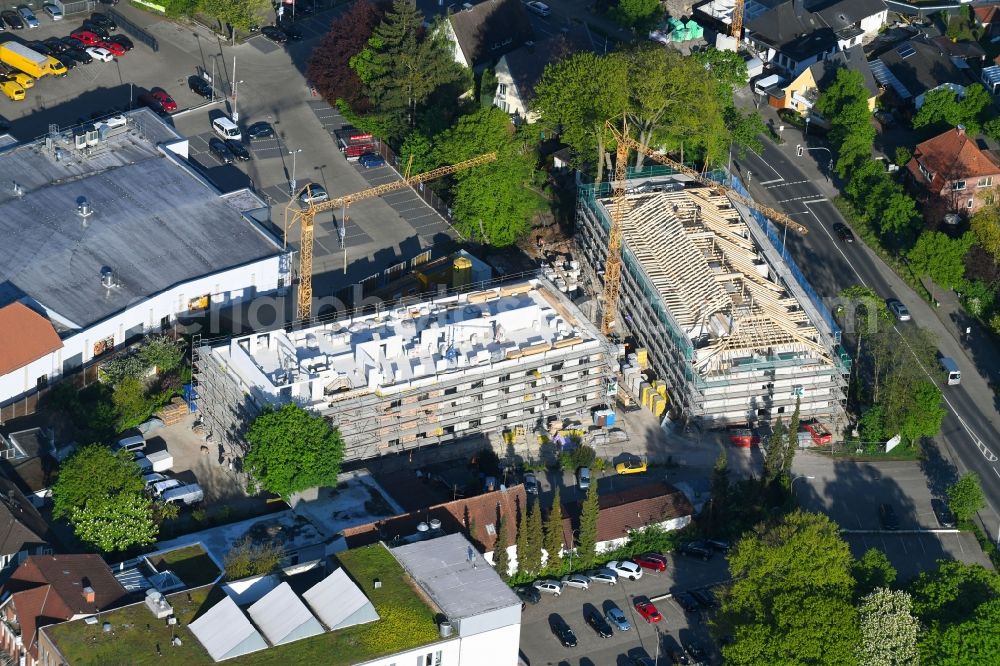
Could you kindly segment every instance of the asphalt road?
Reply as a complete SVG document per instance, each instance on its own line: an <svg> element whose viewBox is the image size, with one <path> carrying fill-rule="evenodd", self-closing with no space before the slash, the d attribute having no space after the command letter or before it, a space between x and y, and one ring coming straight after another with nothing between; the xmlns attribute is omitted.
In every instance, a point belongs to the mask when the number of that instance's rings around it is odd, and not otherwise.
<svg viewBox="0 0 1000 666"><path fill-rule="evenodd" d="M959 471L972 470L979 475L992 515L984 516L992 535L1000 526L1000 464L997 460L999 421L992 391L972 360L926 302L917 295L860 241L850 244L841 243L832 233L833 223L845 222L830 199L836 191L824 174L830 154L822 150L811 151L801 158L795 157L795 147L802 137L797 130L785 130L785 144L779 147L766 140L761 154L751 153L736 159L740 175L749 182L752 195L763 203L776 206L811 230L807 236L787 235L789 253L820 296L831 302L843 288L859 283L871 287L881 296L898 298L910 309L915 323L930 330L937 337L942 354L954 358L962 370L962 383L957 386L942 385L947 411L940 438L953 453ZM924 369L940 385L937 367ZM929 474L944 474L946 470L936 469ZM901 323L896 326L908 326L914 323Z"/></svg>

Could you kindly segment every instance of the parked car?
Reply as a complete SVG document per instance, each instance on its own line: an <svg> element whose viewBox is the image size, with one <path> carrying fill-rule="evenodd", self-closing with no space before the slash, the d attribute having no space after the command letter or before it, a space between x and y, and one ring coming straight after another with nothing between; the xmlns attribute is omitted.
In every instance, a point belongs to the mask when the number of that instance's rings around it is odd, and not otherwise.
<svg viewBox="0 0 1000 666"><path fill-rule="evenodd" d="M108 41L115 43L121 46L126 52L131 50L134 48L134 44L130 38L122 34L116 34L112 35Z"/></svg>
<svg viewBox="0 0 1000 666"><path fill-rule="evenodd" d="M105 62L110 62L114 60L114 55L106 49L94 46L87 47L86 52L92 56L95 60L99 60Z"/></svg>
<svg viewBox="0 0 1000 666"><path fill-rule="evenodd" d="M47 46L43 41L30 41L25 43L29 48L41 54L50 56L54 54L54 51Z"/></svg>
<svg viewBox="0 0 1000 666"><path fill-rule="evenodd" d="M589 489L591 481L591 471L589 467L583 467L578 470L577 474L578 486L581 490L585 490Z"/></svg>
<svg viewBox="0 0 1000 666"><path fill-rule="evenodd" d="M26 5L21 5L16 9L19 15L26 25L30 28L37 28L40 24L37 18L34 14L31 8Z"/></svg>
<svg viewBox="0 0 1000 666"><path fill-rule="evenodd" d="M62 20L63 16L63 11L56 5L47 3L43 5L43 11L50 16L51 20L56 21Z"/></svg>
<svg viewBox="0 0 1000 666"><path fill-rule="evenodd" d="M687 655L681 647L675 643L671 642L666 644L664 649L668 663L680 666L689 666L691 663Z"/></svg>
<svg viewBox="0 0 1000 666"><path fill-rule="evenodd" d="M0 18L6 25L8 27L13 30L20 30L25 27L24 23L20 16L16 11L7 10L0 12Z"/></svg>
<svg viewBox="0 0 1000 666"><path fill-rule="evenodd" d="M112 447L113 451L125 450L130 452L141 451L145 449L146 443L145 439L139 435L134 435L119 439Z"/></svg>
<svg viewBox="0 0 1000 666"><path fill-rule="evenodd" d="M699 610L699 605L696 599L689 592L678 592L673 595L673 598L685 612L694 613Z"/></svg>
<svg viewBox="0 0 1000 666"><path fill-rule="evenodd" d="M577 639L574 633L566 622L560 616L554 616L550 621L550 627L552 632L564 647L576 647L577 643Z"/></svg>
<svg viewBox="0 0 1000 666"><path fill-rule="evenodd" d="M690 638L685 638L682 642L683 649L685 650L695 664L703 664L707 663L708 657L705 648L698 642Z"/></svg>
<svg viewBox="0 0 1000 666"><path fill-rule="evenodd" d="M84 50L73 48L69 48L63 55L67 56L81 64L89 64L93 62L93 57Z"/></svg>
<svg viewBox="0 0 1000 666"><path fill-rule="evenodd" d="M230 164L235 160L226 143L219 138L213 137L209 142L210 149L217 159L224 164Z"/></svg>
<svg viewBox="0 0 1000 666"><path fill-rule="evenodd" d="M931 500L931 505L938 523L941 528L954 528L956 523L954 516L945 502L941 499L936 498Z"/></svg>
<svg viewBox="0 0 1000 666"><path fill-rule="evenodd" d="M140 451L133 451L132 454L134 462L139 466L141 474L148 474L153 472L153 463Z"/></svg>
<svg viewBox="0 0 1000 666"><path fill-rule="evenodd" d="M607 584L612 586L616 584L618 580L618 574L609 569L603 568L601 569L591 570L586 573L591 582L597 582Z"/></svg>
<svg viewBox="0 0 1000 666"><path fill-rule="evenodd" d="M539 483L536 476L532 473L526 473L524 476L524 484L526 493L537 495L539 494Z"/></svg>
<svg viewBox="0 0 1000 666"><path fill-rule="evenodd" d="M693 541L691 542L683 543L678 546L678 552L686 556L699 558L707 561L712 558L713 552L703 543L699 541Z"/></svg>
<svg viewBox="0 0 1000 666"><path fill-rule="evenodd" d="M204 497L203 491L198 484L188 484L167 490L161 495L160 499L166 503L177 504L187 506L192 506L201 502Z"/></svg>
<svg viewBox="0 0 1000 666"><path fill-rule="evenodd" d="M585 622L594 630L596 634L602 638L610 638L614 634L611 626L595 609L585 613Z"/></svg>
<svg viewBox="0 0 1000 666"><path fill-rule="evenodd" d="M892 505L885 503L881 503L879 506L879 511L881 523L884 529L889 530L895 530L899 528L899 523L897 515Z"/></svg>
<svg viewBox="0 0 1000 666"><path fill-rule="evenodd" d="M15 82L26 90L35 86L35 79L26 73L17 71L13 71L4 77L7 80Z"/></svg>
<svg viewBox="0 0 1000 666"><path fill-rule="evenodd" d="M301 203L307 205L314 203L320 203L329 199L329 195L323 187L317 184L312 183L303 191L299 198Z"/></svg>
<svg viewBox="0 0 1000 666"><path fill-rule="evenodd" d="M653 659L647 656L643 655L633 655L629 657L633 666L656 666Z"/></svg>
<svg viewBox="0 0 1000 666"><path fill-rule="evenodd" d="M93 46L102 41L101 37L91 31L83 29L78 29L70 33L70 37L71 37L79 41L84 46Z"/></svg>
<svg viewBox="0 0 1000 666"><path fill-rule="evenodd" d="M634 606L636 610L648 623L652 624L660 622L663 618L661 614L652 602L644 598L639 598L634 601Z"/></svg>
<svg viewBox="0 0 1000 666"><path fill-rule="evenodd" d="M51 37L41 42L54 53L65 53L70 47L57 37Z"/></svg>
<svg viewBox="0 0 1000 666"><path fill-rule="evenodd" d="M118 27L117 24L112 17L106 14L98 12L93 12L88 21L99 26L105 30L111 32L117 31Z"/></svg>
<svg viewBox="0 0 1000 666"><path fill-rule="evenodd" d="M709 589L703 589L701 590L692 590L691 594L700 606L707 609L716 608L719 604L714 594Z"/></svg>
<svg viewBox="0 0 1000 666"><path fill-rule="evenodd" d="M713 538L704 540L704 544L710 548L723 553L728 553L732 546L731 542L725 539L717 538Z"/></svg>
<svg viewBox="0 0 1000 666"><path fill-rule="evenodd" d="M70 56L65 53L59 53L51 56L65 67L67 71L74 69L77 65L77 61Z"/></svg>
<svg viewBox="0 0 1000 666"><path fill-rule="evenodd" d="M532 0L526 3L526 8L531 12L542 17L547 17L551 15L551 10L548 5L537 0Z"/></svg>
<svg viewBox="0 0 1000 666"><path fill-rule="evenodd" d="M126 49L119 44L109 39L105 39L95 46L108 50L113 56L120 57L125 55Z"/></svg>
<svg viewBox="0 0 1000 666"><path fill-rule="evenodd" d="M60 39L60 41L70 48L75 49L82 50L86 48L86 45L79 40L75 38L71 37L65 37Z"/></svg>
<svg viewBox="0 0 1000 666"><path fill-rule="evenodd" d="M0 81L0 91L10 99L13 101L20 101L24 99L26 94L25 89L14 81L4 79Z"/></svg>
<svg viewBox="0 0 1000 666"><path fill-rule="evenodd" d="M633 559L640 567L653 570L659 572L665 571L666 567L666 564L665 560L657 557L652 557L644 554L644 555L635 556Z"/></svg>
<svg viewBox="0 0 1000 666"><path fill-rule="evenodd" d="M833 225L833 229L835 233L842 242L850 243L854 243L854 235L850 228L843 224L838 222Z"/></svg>
<svg viewBox="0 0 1000 666"><path fill-rule="evenodd" d="M607 563L606 567L617 574L620 578L626 578L632 580L639 580L642 576L643 572L640 566L634 562L627 560L612 560Z"/></svg>
<svg viewBox="0 0 1000 666"><path fill-rule="evenodd" d="M537 590L551 594L558 597L562 592L562 585L559 581L551 580L544 580L540 581L536 581L533 585Z"/></svg>
<svg viewBox="0 0 1000 666"><path fill-rule="evenodd" d="M285 44L288 38L284 31L275 26L271 25L272 26L264 26L260 31L263 36L268 39L277 44Z"/></svg>
<svg viewBox="0 0 1000 666"><path fill-rule="evenodd" d="M636 458L631 458L617 464L615 468L617 474L622 475L642 473L647 472L647 466L646 462Z"/></svg>
<svg viewBox="0 0 1000 666"><path fill-rule="evenodd" d="M110 39L110 32L101 26L86 19L81 26L82 30L88 31L97 36L100 40L104 41Z"/></svg>
<svg viewBox="0 0 1000 666"><path fill-rule="evenodd" d="M172 478L167 478L157 482L155 482L150 486L154 495L158 497L168 490L179 487L183 485L180 480Z"/></svg>
<svg viewBox="0 0 1000 666"><path fill-rule="evenodd" d="M147 488L151 485L158 482L164 481L168 479L164 474L154 472L143 476L144 482Z"/></svg>
<svg viewBox="0 0 1000 666"><path fill-rule="evenodd" d="M288 42L297 42L302 40L303 36L300 30L296 26L288 24L281 27L281 29L285 34Z"/></svg>
<svg viewBox="0 0 1000 666"><path fill-rule="evenodd" d="M541 596L538 590L531 586L525 586L519 586L514 589L515 594L522 600L522 609L525 603L536 604L541 600Z"/></svg>
<svg viewBox="0 0 1000 666"><path fill-rule="evenodd" d="M588 576L578 573L563 576L561 579L563 586L573 587L580 589L589 589L590 579Z"/></svg>
<svg viewBox="0 0 1000 666"><path fill-rule="evenodd" d="M903 322L909 321L912 319L909 311L904 304L897 299L891 298L892 299L887 299L886 304L898 321Z"/></svg>
<svg viewBox="0 0 1000 666"><path fill-rule="evenodd" d="M159 106L163 111L168 113L176 111L178 108L176 101L165 91L161 89L155 88L148 95L157 102Z"/></svg>
<svg viewBox="0 0 1000 666"><path fill-rule="evenodd" d="M605 613L606 620L620 631L629 631L631 627L630 623L621 609L612 603L607 609Z"/></svg>
<svg viewBox="0 0 1000 666"><path fill-rule="evenodd" d="M359 164L366 169L377 168L384 166L386 163L384 158L380 155L376 153L368 153L360 156L358 159Z"/></svg>
<svg viewBox="0 0 1000 666"><path fill-rule="evenodd" d="M251 155L245 146L240 142L229 138L226 142L227 146L237 160L242 161L248 161L251 159Z"/></svg>
<svg viewBox="0 0 1000 666"><path fill-rule="evenodd" d="M264 121L259 121L247 127L247 134L250 139L259 139L271 137L274 135L273 127L268 123Z"/></svg>
<svg viewBox="0 0 1000 666"><path fill-rule="evenodd" d="M198 76L193 75L188 78L188 84L191 91L200 96L207 99L213 97L213 91L212 86L209 82Z"/></svg>

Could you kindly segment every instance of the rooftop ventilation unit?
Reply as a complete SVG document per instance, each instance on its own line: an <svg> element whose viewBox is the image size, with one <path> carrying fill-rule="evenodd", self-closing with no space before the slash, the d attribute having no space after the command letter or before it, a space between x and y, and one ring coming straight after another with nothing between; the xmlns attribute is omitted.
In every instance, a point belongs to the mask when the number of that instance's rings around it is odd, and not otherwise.
<svg viewBox="0 0 1000 666"><path fill-rule="evenodd" d="M109 289L115 286L114 274L112 269L106 266L101 268L100 277L101 275L101 282L104 287Z"/></svg>

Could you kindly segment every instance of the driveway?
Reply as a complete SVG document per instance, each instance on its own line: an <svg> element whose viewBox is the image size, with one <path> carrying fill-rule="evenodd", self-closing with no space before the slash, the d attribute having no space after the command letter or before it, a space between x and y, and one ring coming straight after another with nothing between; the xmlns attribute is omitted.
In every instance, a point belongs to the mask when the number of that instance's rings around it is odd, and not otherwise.
<svg viewBox="0 0 1000 666"><path fill-rule="evenodd" d="M728 580L728 571L724 558L717 556L707 562L669 555L670 564L664 573L646 572L639 581L622 580L615 586L594 583L589 590L565 588L561 596L555 597L545 594L538 604L527 606L522 615L520 647L523 661L529 665L554 664L577 666L593 666L624 665L629 663L627 656L642 651L654 658L660 645L661 663L667 663L662 650L671 643L695 640L708 650L714 664L719 662L718 650L710 640L706 619L702 614L688 615L668 596L674 592L704 588ZM600 638L584 621L584 610L605 612L611 604L617 605L625 614L632 626L630 631L615 631L611 638ZM575 648L564 648L550 631L549 622L556 614L566 621L577 636L578 644ZM649 597L664 617L662 622L650 626L633 608L633 599L638 596Z"/></svg>

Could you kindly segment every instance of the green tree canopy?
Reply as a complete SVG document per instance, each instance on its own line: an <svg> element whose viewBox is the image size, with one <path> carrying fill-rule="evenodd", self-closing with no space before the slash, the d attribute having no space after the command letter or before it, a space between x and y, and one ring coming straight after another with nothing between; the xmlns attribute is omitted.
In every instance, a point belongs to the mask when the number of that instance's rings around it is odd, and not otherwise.
<svg viewBox="0 0 1000 666"><path fill-rule="evenodd" d="M506 515L501 515L498 521L496 529L497 536L493 551L493 563L498 575L506 582L510 576L510 558L508 550L508 538L507 533L508 527L508 519Z"/></svg>
<svg viewBox="0 0 1000 666"><path fill-rule="evenodd" d="M1000 574L979 565L967 564L952 560L939 560L936 569L921 573L911 584L909 590L913 599L915 613L929 628L960 624L972 618L976 610L985 603L996 600L1000 594Z"/></svg>
<svg viewBox="0 0 1000 666"><path fill-rule="evenodd" d="M838 154L836 169L839 176L843 178L858 164L870 160L876 132L871 122L871 114L868 104L869 95L860 71L844 68L839 68L835 79L820 95L816 105L816 110L831 121L830 139Z"/></svg>
<svg viewBox="0 0 1000 666"><path fill-rule="evenodd" d="M879 588L862 599L858 612L861 636L861 641L857 650L857 662L866 666L917 666L919 659L917 646L918 622L912 612L912 601L910 595L905 592Z"/></svg>
<svg viewBox="0 0 1000 666"><path fill-rule="evenodd" d="M158 526L154 519L152 501L138 493L128 493L110 497L93 497L83 507L74 509L69 517L77 538L107 553L125 550L133 546L147 545L155 542L158 532Z"/></svg>
<svg viewBox="0 0 1000 666"><path fill-rule="evenodd" d="M562 562L561 554L564 538L563 533L561 497L559 487L556 487L553 502L545 521L544 532L544 547L547 554L546 568L551 571L556 572L560 570Z"/></svg>
<svg viewBox="0 0 1000 666"><path fill-rule="evenodd" d="M647 28L654 24L662 12L659 0L618 0L614 12L616 19L626 27Z"/></svg>
<svg viewBox="0 0 1000 666"><path fill-rule="evenodd" d="M245 31L254 25L258 25L261 19L271 8L270 3L265 0L200 0L200 10L227 25L239 30Z"/></svg>
<svg viewBox="0 0 1000 666"><path fill-rule="evenodd" d="M838 526L823 515L796 511L747 533L737 544L729 558L730 572L734 580L730 593L724 600L716 625L733 631L734 642L722 649L726 663L741 665L780 664L852 664L859 639L856 610L851 602L856 583L851 574L852 558L847 545L840 536Z"/></svg>
<svg viewBox="0 0 1000 666"><path fill-rule="evenodd" d="M957 482L947 489L947 494L949 502L949 507L959 522L969 522L975 514L985 506L985 498L981 488L979 479L975 472L970 471L962 475Z"/></svg>
<svg viewBox="0 0 1000 666"><path fill-rule="evenodd" d="M979 244L996 260L1000 260L1000 208L996 205L986 206L975 213L970 220L971 230Z"/></svg>
<svg viewBox="0 0 1000 666"><path fill-rule="evenodd" d="M956 624L933 627L921 634L919 644L920 654L924 663L951 666L977 666L995 662L1000 652L1000 608L1000 599L995 598L976 607L968 619Z"/></svg>
<svg viewBox="0 0 1000 666"><path fill-rule="evenodd" d="M525 550L518 549L518 568L520 572L536 575L542 571L542 551L544 539L543 523L540 506L540 501L536 499L528 511L525 526L526 531Z"/></svg>
<svg viewBox="0 0 1000 666"><path fill-rule="evenodd" d="M234 544L226 555L224 561L224 569L228 580L238 580L254 576L261 576L276 572L285 556L284 548L276 541L255 542L249 535Z"/></svg>
<svg viewBox="0 0 1000 666"><path fill-rule="evenodd" d="M511 245L528 231L532 217L545 205L536 189L538 176L534 149L526 135L516 130L506 113L495 107L481 109L460 118L456 125L435 138L435 161L439 164L452 164L489 152L495 152L499 158L492 163L456 173L454 177L452 212L460 231L468 237L474 237L488 244L500 246Z"/></svg>
<svg viewBox="0 0 1000 666"><path fill-rule="evenodd" d="M947 289L953 289L961 284L965 271L965 256L975 239L971 232L967 232L957 239L953 239L941 232L933 231L926 231L918 237L916 244L908 254L912 268L917 274L931 277L938 285Z"/></svg>
<svg viewBox="0 0 1000 666"><path fill-rule="evenodd" d="M385 139L400 139L414 126L418 107L425 103L439 87L467 80L467 75L456 62L442 30L424 30L423 25L424 18L416 6L407 0L394 0L392 7L374 31L365 48L349 61L362 83L364 92L374 108L367 120L373 130Z"/></svg>
<svg viewBox="0 0 1000 666"><path fill-rule="evenodd" d="M876 548L869 548L861 558L855 562L852 568L853 574L857 581L856 596L861 597L867 596L878 588L890 588L896 580L897 572L883 551Z"/></svg>
<svg viewBox="0 0 1000 666"><path fill-rule="evenodd" d="M577 545L577 552L581 566L586 567L592 566L595 560L596 554L597 535L599 515L599 498L597 490L597 483L592 482L588 488L581 511L579 534L579 539Z"/></svg>
<svg viewBox="0 0 1000 666"><path fill-rule="evenodd" d="M253 420L245 436L251 448L244 459L245 467L259 486L287 500L293 493L319 486L336 486L345 447L340 434L323 417L313 414L290 402L275 410L264 411Z"/></svg>
<svg viewBox="0 0 1000 666"><path fill-rule="evenodd" d="M185 348L183 341L172 339L164 335L158 336L146 336L138 352L139 356L148 368L156 368L161 372L169 372L180 366L184 358Z"/></svg>
<svg viewBox="0 0 1000 666"><path fill-rule="evenodd" d="M935 127L942 130L945 126L956 127L962 124L971 137L979 134L985 122L991 114L992 100L989 94L981 84L976 83L965 87L964 95L960 98L956 92L946 87L933 90L925 95L923 105L914 117L912 123L915 130L925 127Z"/></svg>

